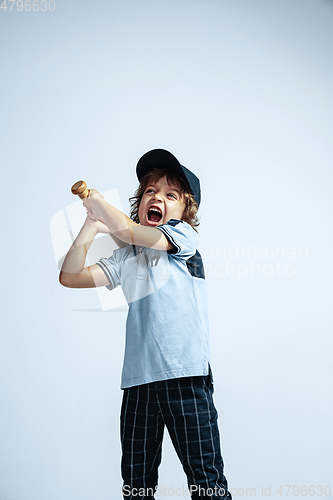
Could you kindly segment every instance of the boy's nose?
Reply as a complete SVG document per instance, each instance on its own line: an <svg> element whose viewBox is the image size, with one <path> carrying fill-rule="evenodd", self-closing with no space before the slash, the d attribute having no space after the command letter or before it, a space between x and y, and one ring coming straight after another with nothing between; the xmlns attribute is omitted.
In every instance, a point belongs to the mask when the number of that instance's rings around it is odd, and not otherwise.
<svg viewBox="0 0 333 500"><path fill-rule="evenodd" d="M159 192L155 192L153 198L156 200L161 200L162 198L160 193Z"/></svg>

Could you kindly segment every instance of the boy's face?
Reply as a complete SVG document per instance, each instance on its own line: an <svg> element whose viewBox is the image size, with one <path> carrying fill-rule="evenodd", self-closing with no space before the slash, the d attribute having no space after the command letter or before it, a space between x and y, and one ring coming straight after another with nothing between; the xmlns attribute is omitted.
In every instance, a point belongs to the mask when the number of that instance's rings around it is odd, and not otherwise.
<svg viewBox="0 0 333 500"><path fill-rule="evenodd" d="M156 227L167 222L172 218L182 219L185 208L185 202L180 193L178 185L174 184L168 184L166 175L158 180L155 184L151 184L147 186L141 199L138 211L139 220L141 225Z"/></svg>

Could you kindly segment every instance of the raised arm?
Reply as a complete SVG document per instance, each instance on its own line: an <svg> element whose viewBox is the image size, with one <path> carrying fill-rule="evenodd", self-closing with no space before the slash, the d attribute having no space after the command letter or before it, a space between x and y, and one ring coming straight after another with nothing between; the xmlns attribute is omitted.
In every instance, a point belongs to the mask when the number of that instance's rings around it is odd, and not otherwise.
<svg viewBox="0 0 333 500"><path fill-rule="evenodd" d="M85 222L77 237L70 248L66 256L61 269L59 277L59 281L63 286L73 288L89 288L105 286L109 284L107 277L99 265L93 265L88 267L84 267L87 253L90 246L96 235L100 232L109 233L107 227L101 222L87 217Z"/></svg>
<svg viewBox="0 0 333 500"><path fill-rule="evenodd" d="M133 244L165 251L174 249L174 247L160 230L153 227L149 227L135 223L128 216L105 201L104 197L97 191L92 188L88 197L84 199L84 204L92 210L96 218L102 217L110 232L122 241L128 244Z"/></svg>

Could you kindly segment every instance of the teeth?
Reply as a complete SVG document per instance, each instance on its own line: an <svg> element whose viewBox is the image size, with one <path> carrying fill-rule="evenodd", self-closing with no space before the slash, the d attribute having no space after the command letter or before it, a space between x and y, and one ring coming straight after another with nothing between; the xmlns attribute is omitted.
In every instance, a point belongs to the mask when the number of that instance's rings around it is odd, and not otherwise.
<svg viewBox="0 0 333 500"><path fill-rule="evenodd" d="M155 212L159 214L160 214L162 213L160 209L153 207L152 206L149 210L149 212Z"/></svg>

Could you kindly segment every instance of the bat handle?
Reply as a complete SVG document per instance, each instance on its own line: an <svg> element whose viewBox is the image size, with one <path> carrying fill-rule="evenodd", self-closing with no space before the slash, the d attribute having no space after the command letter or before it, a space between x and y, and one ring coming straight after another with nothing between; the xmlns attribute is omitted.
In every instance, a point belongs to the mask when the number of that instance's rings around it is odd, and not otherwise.
<svg viewBox="0 0 333 500"><path fill-rule="evenodd" d="M81 199L87 198L89 194L89 190L87 188L86 182L84 181L78 181L72 186L71 190L74 195L78 195Z"/></svg>

